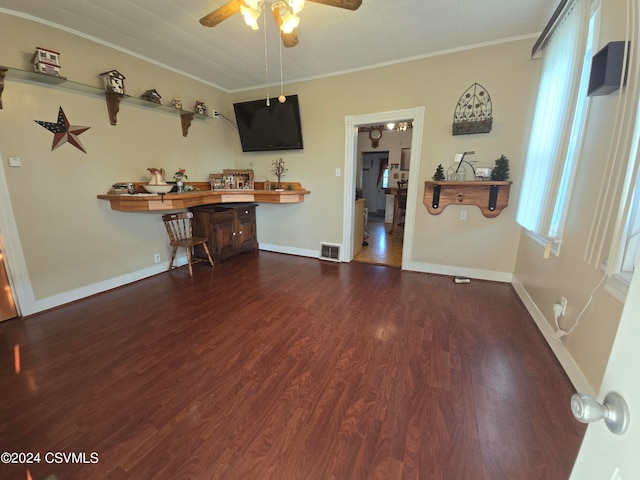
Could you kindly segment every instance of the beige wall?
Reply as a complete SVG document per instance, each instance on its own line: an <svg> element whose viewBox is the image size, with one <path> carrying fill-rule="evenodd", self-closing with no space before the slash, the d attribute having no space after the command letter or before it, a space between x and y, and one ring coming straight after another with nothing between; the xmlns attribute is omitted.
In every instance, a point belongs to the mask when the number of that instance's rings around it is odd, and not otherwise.
<svg viewBox="0 0 640 480"><path fill-rule="evenodd" d="M522 234L515 270L515 274L544 316L550 327L556 330L551 306L563 297L569 301L566 316L560 320L561 327L568 329L576 322L579 313L586 304L592 290L602 278L604 272L588 265L583 258L595 210L601 179L605 174L604 170L616 116L616 107L620 91L607 96L591 97L588 114L584 146L581 153L574 193L571 202L566 229L559 257L551 256L548 260L543 260L543 248L532 241L526 234ZM572 335L563 339L562 344L595 391L599 388L622 310L622 303L616 300L601 287L596 291L592 303ZM619 0L603 2L599 43L601 47L612 40L622 40L624 33L624 2Z"/></svg>
<svg viewBox="0 0 640 480"><path fill-rule="evenodd" d="M191 180L206 180L209 172L234 164L228 128L218 120L194 121L186 139L182 135L179 115L121 103L117 126L110 126L104 97L81 94L43 85L16 81L9 76L5 80L3 99L4 108L0 112L0 154L34 299L38 301L154 267L153 253L160 252L164 261L169 260L166 235L158 213L122 213L111 210L108 203L96 198L97 194L106 193L112 184L119 181L141 181L147 179L147 166L163 167L171 175L180 167L186 168ZM156 88L164 99L179 95L188 106L200 98L212 107L229 102L226 93L133 57L55 29L12 16L0 15L0 29L4 36L1 64L28 70L35 46L43 46L61 52L62 74L71 80L99 86L99 73L116 68L126 77L127 93L136 96L150 88ZM92 127L79 137L86 150L86 154L68 144L51 152L53 135L33 120L56 121L60 105L72 124ZM21 157L23 167L8 168L8 156Z"/></svg>
<svg viewBox="0 0 640 480"><path fill-rule="evenodd" d="M303 152L281 153L289 168L288 179L301 181L312 193L301 208L291 207L285 212L278 206L260 206L264 227L280 222L282 229L278 231L260 228L260 242L317 250L321 241L340 243L342 238L342 219L343 179L335 177L335 170L344 166L344 116L392 111L424 106L426 110L423 147L417 179L420 193L414 205L416 218L411 261L422 270L437 270L441 266L485 272L511 273L514 269L520 231L513 221L521 174L525 132L539 74L539 62L530 61L530 51L534 38L409 62L377 69L310 81L286 86L285 93L298 93L300 101L305 148ZM468 207L468 220L460 221L460 206L449 206L440 216L430 216L422 203L423 182L432 177L438 164L450 165L455 153L475 149L479 166L492 166L495 159L504 154L511 159L512 203L497 219L487 220L476 207ZM454 109L460 96L474 82L481 83L489 92L493 100L494 127L490 134L451 136L451 127ZM238 154L235 161L241 166L252 165L256 172L265 172L275 154ZM253 99L265 95L263 90L232 94L233 101Z"/></svg>

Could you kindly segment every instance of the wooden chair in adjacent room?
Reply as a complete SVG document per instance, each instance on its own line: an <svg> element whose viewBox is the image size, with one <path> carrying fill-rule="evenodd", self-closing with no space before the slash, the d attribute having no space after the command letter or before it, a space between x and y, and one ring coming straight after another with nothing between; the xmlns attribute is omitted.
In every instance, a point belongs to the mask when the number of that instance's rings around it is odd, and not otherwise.
<svg viewBox="0 0 640 480"><path fill-rule="evenodd" d="M401 180L397 182L398 187L397 194L398 207L398 211L397 215L398 219L397 223L398 227L402 227L404 231L407 198L408 180Z"/></svg>
<svg viewBox="0 0 640 480"><path fill-rule="evenodd" d="M192 277L192 264L202 260L193 260L192 255L192 250L195 245L202 245L203 248L212 267L215 266L206 243L208 239L204 237L193 237L191 224L193 216L193 212L181 212L179 213L165 214L162 218L168 234L172 248L171 260L169 266L169 271L173 269L173 264L177 251L178 247L184 247L186 251L187 262L190 276Z"/></svg>

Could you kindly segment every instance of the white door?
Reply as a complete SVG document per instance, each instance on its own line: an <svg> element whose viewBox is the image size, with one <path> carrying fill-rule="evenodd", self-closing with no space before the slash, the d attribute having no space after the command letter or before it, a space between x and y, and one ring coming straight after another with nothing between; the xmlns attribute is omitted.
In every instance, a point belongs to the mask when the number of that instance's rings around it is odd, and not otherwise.
<svg viewBox="0 0 640 480"><path fill-rule="evenodd" d="M601 404L605 395L612 391L619 393L628 403L630 414L630 420L627 432L622 435L616 435L610 432L602 420L589 425L571 476L571 480L633 480L640 479L640 341L640 273L636 273L631 283L614 343L598 398Z"/></svg>

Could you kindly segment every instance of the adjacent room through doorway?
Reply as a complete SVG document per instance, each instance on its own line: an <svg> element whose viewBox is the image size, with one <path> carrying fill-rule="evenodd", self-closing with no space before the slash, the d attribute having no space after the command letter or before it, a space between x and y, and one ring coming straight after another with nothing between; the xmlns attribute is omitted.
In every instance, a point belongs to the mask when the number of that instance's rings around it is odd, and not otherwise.
<svg viewBox="0 0 640 480"><path fill-rule="evenodd" d="M362 126L358 127L358 159L355 178L356 198L364 202L364 240L361 248L355 245L353 261L397 267L401 267L404 233L404 223L398 225L398 182L407 182L409 177L412 129L414 123L410 120ZM355 218L356 223L362 219ZM377 132L374 137L371 132Z"/></svg>
<svg viewBox="0 0 640 480"><path fill-rule="evenodd" d="M415 108L358 115L346 115L345 120L345 161L344 166L343 229L342 250L339 257L342 262L351 262L364 248L360 240L365 220L363 212L364 202L356 188L361 189L362 175L362 153L388 151L388 179L398 182L403 172L407 180L411 177L418 178L422 144L422 133L424 126L425 106L419 106ZM415 217L415 206L419 195L417 182L409 181L407 189L407 206L402 237L402 254L401 269L410 269ZM394 135L400 138L394 141ZM392 122L395 127L388 127Z"/></svg>

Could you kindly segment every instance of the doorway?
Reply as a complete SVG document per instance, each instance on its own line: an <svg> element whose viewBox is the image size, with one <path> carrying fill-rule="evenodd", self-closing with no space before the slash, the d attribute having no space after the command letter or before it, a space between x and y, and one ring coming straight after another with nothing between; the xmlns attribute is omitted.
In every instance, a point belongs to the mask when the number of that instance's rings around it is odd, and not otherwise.
<svg viewBox="0 0 640 480"><path fill-rule="evenodd" d="M364 230L364 241L362 247L353 258L353 262L368 263L396 267L400 267L402 262L402 234L391 234L394 207L393 196L388 194L389 189L392 185L390 177L389 151L372 152L368 151L361 154L360 169L357 175L356 188L361 190L365 205L366 216Z"/></svg>
<svg viewBox="0 0 640 480"><path fill-rule="evenodd" d="M13 296L4 263L4 258L1 248L0 250L0 321L9 320L18 316Z"/></svg>
<svg viewBox="0 0 640 480"><path fill-rule="evenodd" d="M342 250L340 256L340 262L351 262L354 256L353 243L355 227L354 219L355 215L356 181L358 158L358 127L375 124L384 124L409 120L413 122L410 147L411 157L408 176L417 180L409 182L407 194L407 206L402 247L402 257L401 268L408 270L411 266L411 255L413 240L413 233L415 218L415 210L412 206L417 204L418 198L420 161L424 124L425 106L420 106L413 108L401 110L360 115L349 115L345 117L345 161L344 165L343 228Z"/></svg>

